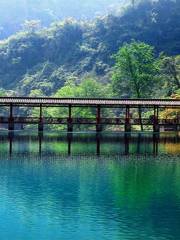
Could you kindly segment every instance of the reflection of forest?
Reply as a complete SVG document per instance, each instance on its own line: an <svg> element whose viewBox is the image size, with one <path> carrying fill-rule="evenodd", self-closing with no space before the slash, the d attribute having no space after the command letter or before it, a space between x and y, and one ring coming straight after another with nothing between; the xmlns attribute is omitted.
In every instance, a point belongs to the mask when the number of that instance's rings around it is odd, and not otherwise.
<svg viewBox="0 0 180 240"><path fill-rule="evenodd" d="M25 134L23 135L15 133L13 134L1 134L0 139L0 155L7 154L26 154L31 155L38 154L46 156L47 155L105 155L111 155L122 154L128 155L132 154L136 155L143 154L153 154L155 155L163 153L178 154L180 153L180 139L179 135L175 133L167 134L144 134L140 133L113 134L69 134L65 133L46 135L32 135L34 134L29 135Z"/></svg>
<svg viewBox="0 0 180 240"><path fill-rule="evenodd" d="M168 143L165 145L165 149L167 153L178 154L180 154L180 144L178 143Z"/></svg>
<svg viewBox="0 0 180 240"><path fill-rule="evenodd" d="M20 215L20 219L27 224L33 222L33 217L40 214L47 223L50 219L61 228L61 226L68 229L68 226L84 224L88 221L95 225L99 224L103 228L109 228L116 234L128 230L128 226L131 226L131 234L146 231L155 231L158 223L158 231L163 232L167 232L173 236L179 231L179 215L180 187L179 189L180 168L179 161L171 163L159 161L150 163L149 161L139 163L135 162L119 162L113 159L106 161L95 157L89 161L81 159L73 160L62 159L57 161L35 161L31 160L23 161L0 161L0 176L1 180L0 185L0 195L4 196L6 205L13 200L16 205L16 210Z"/></svg>

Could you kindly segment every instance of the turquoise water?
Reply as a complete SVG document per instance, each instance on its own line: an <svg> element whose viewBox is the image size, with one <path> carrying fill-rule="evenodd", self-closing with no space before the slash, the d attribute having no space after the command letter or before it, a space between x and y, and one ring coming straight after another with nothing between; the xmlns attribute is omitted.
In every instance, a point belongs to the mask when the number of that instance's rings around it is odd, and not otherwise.
<svg viewBox="0 0 180 240"><path fill-rule="evenodd" d="M99 136L92 134L75 134L71 137L64 134L46 134L39 136L35 133L33 134L18 132L13 136L3 132L0 137L0 240L7 240L15 239L20 240L42 240L46 239L61 240L81 239L86 240L127 240L132 239L143 240L147 239L162 240L180 239L180 140L177 134L154 136L147 134L136 134L129 136L111 134Z"/></svg>

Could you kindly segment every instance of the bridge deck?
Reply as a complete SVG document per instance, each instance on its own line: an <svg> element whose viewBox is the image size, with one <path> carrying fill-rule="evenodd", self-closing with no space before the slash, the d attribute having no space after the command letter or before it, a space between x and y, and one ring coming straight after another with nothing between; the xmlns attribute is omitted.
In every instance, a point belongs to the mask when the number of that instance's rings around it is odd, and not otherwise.
<svg viewBox="0 0 180 240"><path fill-rule="evenodd" d="M40 105L40 104L48 106L56 105L61 106L66 106L70 105L75 106L95 106L99 105L104 106L112 106L110 107L117 106L123 106L128 105L134 107L136 107L140 105L143 106L158 106L167 107L165 106L174 107L180 107L180 100L166 99L114 99L106 99L86 98L39 98L19 97L0 97L0 105L7 105L11 104L18 105Z"/></svg>

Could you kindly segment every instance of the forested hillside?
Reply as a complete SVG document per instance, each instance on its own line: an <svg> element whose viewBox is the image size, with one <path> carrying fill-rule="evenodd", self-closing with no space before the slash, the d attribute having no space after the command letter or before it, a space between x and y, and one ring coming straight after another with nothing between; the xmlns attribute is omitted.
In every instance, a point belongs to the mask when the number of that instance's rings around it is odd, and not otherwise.
<svg viewBox="0 0 180 240"><path fill-rule="evenodd" d="M154 74L158 75L159 82L153 85L155 89L164 86L162 91L155 91L158 96L169 96L176 92L179 88L179 57L177 56L180 52L180 1L161 0L156 2L148 1L143 1L137 6L132 6L119 15L111 15L104 17L100 17L91 22L85 21L78 21L70 19L60 22L56 22L50 28L39 30L39 23L35 21L26 22L23 33L22 31L0 43L0 87L7 90L13 90L15 95L48 96L56 94L59 90L62 95L61 87L64 87L64 96L68 88L68 84L73 88L78 85L82 84L84 79L92 79L103 86L112 89L112 95L117 93L113 92L112 82L115 63L118 58L113 57L125 43L130 43L133 41L142 42L151 46L154 60L159 67L155 70ZM133 96L126 88L123 95ZM152 87L151 91L147 94L155 96ZM123 80L118 88L124 87ZM117 96L121 97L120 90ZM73 95L70 91L67 95ZM172 78L176 80L171 82ZM84 85L85 89L89 87Z"/></svg>
<svg viewBox="0 0 180 240"><path fill-rule="evenodd" d="M91 19L98 15L103 15L123 5L123 7L131 1L129 0L8 0L10 1L4 0L0 0L0 39L2 39L17 31L22 28L21 25L26 20L30 20L35 19L41 21L42 26L47 26L54 21L62 20L69 17L72 17L76 19Z"/></svg>

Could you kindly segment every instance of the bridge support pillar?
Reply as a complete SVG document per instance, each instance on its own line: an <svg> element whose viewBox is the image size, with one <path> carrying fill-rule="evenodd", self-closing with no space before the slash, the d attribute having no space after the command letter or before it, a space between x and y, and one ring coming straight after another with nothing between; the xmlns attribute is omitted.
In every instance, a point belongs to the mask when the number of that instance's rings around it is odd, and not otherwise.
<svg viewBox="0 0 180 240"><path fill-rule="evenodd" d="M73 128L72 115L72 107L73 106L69 105L68 109L69 115L68 113L67 126L67 131L71 133L72 131L73 133Z"/></svg>
<svg viewBox="0 0 180 240"><path fill-rule="evenodd" d="M96 127L96 132L102 132L102 125L101 124L97 124Z"/></svg>
<svg viewBox="0 0 180 240"><path fill-rule="evenodd" d="M100 156L101 152L101 137L100 133L97 133L96 136L96 152L97 156Z"/></svg>
<svg viewBox="0 0 180 240"><path fill-rule="evenodd" d="M160 126L158 124L154 124L153 129L154 132L160 132Z"/></svg>
<svg viewBox="0 0 180 240"><path fill-rule="evenodd" d="M158 106L154 106L154 115L153 128L153 132L160 132L159 117L159 110Z"/></svg>
<svg viewBox="0 0 180 240"><path fill-rule="evenodd" d="M68 130L67 128L68 132L73 132L73 125L72 124L68 122ZM69 120L68 119L68 121L69 121Z"/></svg>
<svg viewBox="0 0 180 240"><path fill-rule="evenodd" d="M153 153L156 157L158 155L158 151L159 137L159 133L153 133Z"/></svg>
<svg viewBox="0 0 180 240"><path fill-rule="evenodd" d="M39 146L39 156L43 155L42 154L42 144L43 136L43 132L41 131L40 130L38 134Z"/></svg>
<svg viewBox="0 0 180 240"><path fill-rule="evenodd" d="M124 141L125 151L125 155L129 155L129 152L130 148L129 150L130 140L131 134L126 132L124 135Z"/></svg>
<svg viewBox="0 0 180 240"><path fill-rule="evenodd" d="M38 126L38 130L39 132L43 132L44 128L42 120L40 120Z"/></svg>
<svg viewBox="0 0 180 240"><path fill-rule="evenodd" d="M44 128L43 120L42 113L42 104L40 104L40 114L39 119L38 130L39 132L43 132Z"/></svg>
<svg viewBox="0 0 180 240"><path fill-rule="evenodd" d="M13 131L14 129L14 124L13 111L13 106L14 105L10 104L10 112L8 122L8 129L9 131Z"/></svg>
<svg viewBox="0 0 180 240"><path fill-rule="evenodd" d="M96 132L101 132L102 131L101 118L101 106L97 106L96 115Z"/></svg>
<svg viewBox="0 0 180 240"><path fill-rule="evenodd" d="M67 133L68 149L68 154L70 157L72 149L73 133Z"/></svg>
<svg viewBox="0 0 180 240"><path fill-rule="evenodd" d="M130 116L130 107L128 106L126 106L126 112L125 125L125 132L131 132Z"/></svg>
<svg viewBox="0 0 180 240"><path fill-rule="evenodd" d="M12 156L13 150L13 143L14 133L13 132L9 132L8 134L9 148L9 152L10 158Z"/></svg>

